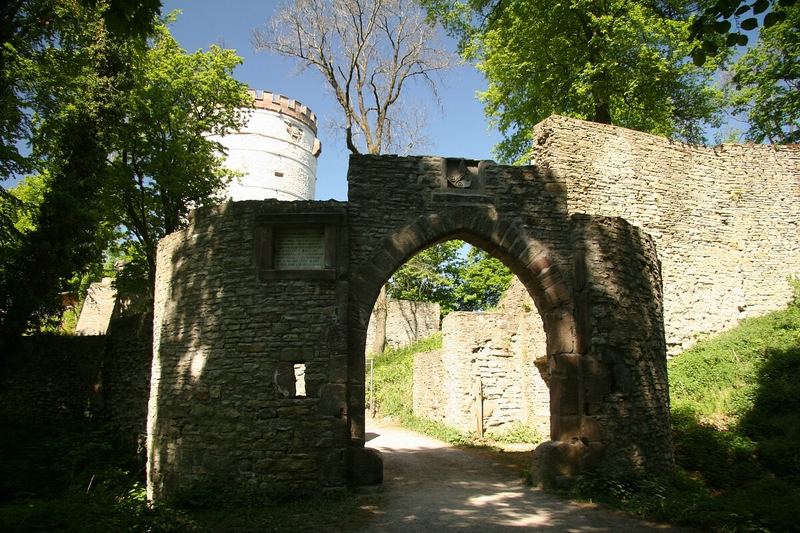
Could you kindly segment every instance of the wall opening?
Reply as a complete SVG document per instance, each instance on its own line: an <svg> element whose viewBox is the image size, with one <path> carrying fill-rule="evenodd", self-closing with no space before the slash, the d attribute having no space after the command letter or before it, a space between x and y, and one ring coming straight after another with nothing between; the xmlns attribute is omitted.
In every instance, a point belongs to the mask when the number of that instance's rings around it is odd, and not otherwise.
<svg viewBox="0 0 800 533"><path fill-rule="evenodd" d="M367 360L365 382L367 430L383 416L410 415L452 428L472 438L529 439L532 445L545 440L549 434L550 418L546 341L541 319L527 290L502 262L482 249L459 240L450 240L428 247L410 258L389 279L386 286L387 302L377 301L371 315L366 344ZM374 351L377 320L385 320L387 353L381 354ZM413 344L418 349L398 352L396 348ZM395 390L400 384L405 390Z"/></svg>

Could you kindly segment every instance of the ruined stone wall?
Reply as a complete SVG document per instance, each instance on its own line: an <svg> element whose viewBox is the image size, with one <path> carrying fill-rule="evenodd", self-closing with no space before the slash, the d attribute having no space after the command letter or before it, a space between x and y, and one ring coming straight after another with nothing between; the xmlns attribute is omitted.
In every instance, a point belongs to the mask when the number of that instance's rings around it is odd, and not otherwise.
<svg viewBox="0 0 800 533"><path fill-rule="evenodd" d="M148 491L156 499L199 482L244 483L263 488L317 488L343 485L347 438L345 391L346 367L346 308L347 294L345 241L343 204L336 202L249 202L229 203L218 208L197 210L188 228L166 237L159 245L154 324L154 352L148 420ZM296 376L304 372L305 396L297 385ZM320 264L304 264L309 257Z"/></svg>
<svg viewBox="0 0 800 533"><path fill-rule="evenodd" d="M48 420L96 419L109 422L133 437L141 437L145 434L152 354L152 316L148 314L112 319L106 335L89 336L39 335L22 338L14 351L6 355L5 367L0 375L0 416L15 419L37 422Z"/></svg>
<svg viewBox="0 0 800 533"><path fill-rule="evenodd" d="M566 181L568 213L587 213L622 217L654 236L664 273L665 317L668 348L674 355L692 344L700 336L728 328L742 318L759 315L786 305L791 293L786 278L800 272L800 146L724 145L713 148L695 147L627 129L553 116L536 126L533 159L544 171Z"/></svg>
<svg viewBox="0 0 800 533"><path fill-rule="evenodd" d="M422 339L429 337L440 330L440 307L438 303L409 301L405 300L388 300L386 314L386 343L387 347L395 348L405 346ZM376 333L377 321L375 309L374 308L370 318L366 347L374 346L374 338Z"/></svg>
<svg viewBox="0 0 800 533"><path fill-rule="evenodd" d="M431 157L351 156L349 171L348 226L350 230L350 336L349 381L350 431L353 442L363 441L364 370L363 355L369 316L381 286L397 268L422 248L449 238L458 238L482 248L503 261L516 274L533 297L545 332L551 396L551 438L559 443L586 442L593 464L603 461L601 450L629 465L640 466L653 473L668 471L673 463L668 423L666 360L662 326L661 276L652 238L622 219L567 213L567 178L538 167L511 167ZM645 438L638 426L658 425L657 439ZM598 247L604 259L595 261L589 252ZM632 322L632 310L642 315Z"/></svg>
<svg viewBox="0 0 800 533"><path fill-rule="evenodd" d="M2 371L0 371L0 416L31 421L64 420L96 417L102 412L101 371L106 341L104 336L85 336L79 337L56 335L37 335L28 337L22 337L12 351L4 354Z"/></svg>
<svg viewBox="0 0 800 533"><path fill-rule="evenodd" d="M118 426L125 431L137 436L143 444L146 431L147 409L150 385L150 375L152 363L152 313L113 318L110 322L102 371L104 406L104 413Z"/></svg>
<svg viewBox="0 0 800 533"><path fill-rule="evenodd" d="M111 278L104 278L100 281L92 283L89 287L81 309L75 332L78 335L102 335L106 334L111 320L114 313L117 293Z"/></svg>
<svg viewBox="0 0 800 533"><path fill-rule="evenodd" d="M522 312L518 313L490 312L452 312L443 321L443 348L435 352L416 355L414 363L414 411L416 415L438 421L466 432L477 432L480 428L489 433L502 433L515 423L522 423L534 428L544 436L550 432L549 390L546 383L547 361L544 333L539 315ZM531 318L539 323L529 324ZM480 415L484 418L479 426Z"/></svg>
<svg viewBox="0 0 800 533"><path fill-rule="evenodd" d="M444 370L442 363L442 351L441 349L415 354L414 361L412 388L412 407L415 415L439 422L444 422L444 412L443 393L446 382Z"/></svg>

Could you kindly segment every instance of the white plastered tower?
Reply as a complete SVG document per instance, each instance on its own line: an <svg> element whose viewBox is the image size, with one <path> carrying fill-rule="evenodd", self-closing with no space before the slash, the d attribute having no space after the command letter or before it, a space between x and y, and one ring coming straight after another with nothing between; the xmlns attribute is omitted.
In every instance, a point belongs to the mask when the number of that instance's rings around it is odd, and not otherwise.
<svg viewBox="0 0 800 533"><path fill-rule="evenodd" d="M213 138L227 148L226 166L242 173L241 177L235 178L228 187L226 195L233 201L248 200L258 200L272 198L280 200L314 200L315 191L317 159L321 151L321 143L317 136L317 119L315 114L306 106L297 101L275 93L250 89L249 93L254 97L254 108L248 122L240 131Z"/></svg>

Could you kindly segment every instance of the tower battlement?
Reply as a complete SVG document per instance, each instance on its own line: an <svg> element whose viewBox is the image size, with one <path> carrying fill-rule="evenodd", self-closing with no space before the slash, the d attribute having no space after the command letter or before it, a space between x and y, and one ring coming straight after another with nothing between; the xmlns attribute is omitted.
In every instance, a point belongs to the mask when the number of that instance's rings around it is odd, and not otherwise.
<svg viewBox="0 0 800 533"><path fill-rule="evenodd" d="M253 89L248 89L248 93L254 98L254 107L258 109L264 109L283 114L293 118L301 122L310 128L316 136L317 130L317 116L307 106L298 101L277 93Z"/></svg>

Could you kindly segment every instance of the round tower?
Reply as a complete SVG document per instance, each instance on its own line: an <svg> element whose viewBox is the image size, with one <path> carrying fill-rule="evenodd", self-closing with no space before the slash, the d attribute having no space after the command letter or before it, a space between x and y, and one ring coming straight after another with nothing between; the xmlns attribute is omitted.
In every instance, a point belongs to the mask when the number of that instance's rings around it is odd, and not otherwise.
<svg viewBox="0 0 800 533"><path fill-rule="evenodd" d="M309 200L314 198L315 190L317 159L321 151L321 143L317 137L317 117L309 108L297 101L271 92L251 89L247 91L254 97L254 108L247 124L239 131L215 139L227 149L226 166L242 173L241 177L235 178L228 187L227 196L234 201L267 199L272 198L280 200Z"/></svg>

